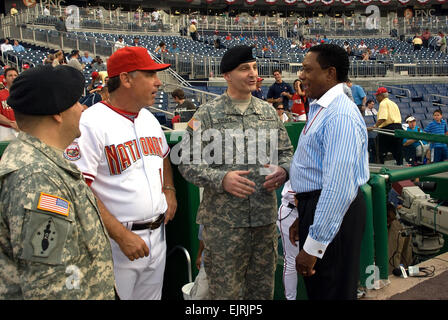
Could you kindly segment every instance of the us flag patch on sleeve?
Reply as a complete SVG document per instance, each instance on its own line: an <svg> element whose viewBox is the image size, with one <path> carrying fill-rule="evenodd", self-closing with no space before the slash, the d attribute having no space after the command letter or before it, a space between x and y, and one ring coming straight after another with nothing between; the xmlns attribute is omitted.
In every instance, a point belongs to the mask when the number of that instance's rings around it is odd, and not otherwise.
<svg viewBox="0 0 448 320"><path fill-rule="evenodd" d="M37 208L44 211L48 211L59 214L64 216L68 216L69 214L70 202L62 198L52 195L41 192L38 203Z"/></svg>

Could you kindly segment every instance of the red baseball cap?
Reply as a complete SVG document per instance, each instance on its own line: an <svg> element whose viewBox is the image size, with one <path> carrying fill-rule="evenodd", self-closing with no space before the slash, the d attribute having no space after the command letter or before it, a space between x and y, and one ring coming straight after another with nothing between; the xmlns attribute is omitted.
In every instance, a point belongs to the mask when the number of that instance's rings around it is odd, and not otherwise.
<svg viewBox="0 0 448 320"><path fill-rule="evenodd" d="M99 75L100 74L96 71L94 71L94 73L93 71L91 75L92 79L96 79Z"/></svg>
<svg viewBox="0 0 448 320"><path fill-rule="evenodd" d="M29 69L30 68L29 64L26 64L26 63L22 65L22 69Z"/></svg>
<svg viewBox="0 0 448 320"><path fill-rule="evenodd" d="M125 47L118 50L110 56L107 62L107 72L109 77L113 77L118 76L121 72L130 72L139 70L144 71L161 71L169 68L172 64L160 64L155 62L150 56L147 49L143 47Z"/></svg>
<svg viewBox="0 0 448 320"><path fill-rule="evenodd" d="M376 95L386 93L388 93L388 90L384 87L379 87L377 90L377 92L373 94Z"/></svg>
<svg viewBox="0 0 448 320"><path fill-rule="evenodd" d="M257 78L257 82L260 82L264 80L263 78L259 77Z"/></svg>

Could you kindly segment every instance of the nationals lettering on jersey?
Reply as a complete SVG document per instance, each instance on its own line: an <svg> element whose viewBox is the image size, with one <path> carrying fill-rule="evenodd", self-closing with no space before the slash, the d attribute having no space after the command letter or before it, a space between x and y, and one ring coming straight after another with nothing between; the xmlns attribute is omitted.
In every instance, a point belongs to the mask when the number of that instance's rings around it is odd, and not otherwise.
<svg viewBox="0 0 448 320"><path fill-rule="evenodd" d="M83 174L97 197L102 201L110 212L122 223L148 220L166 212L167 208L166 200L162 190L164 162L170 151L165 135L157 119L145 108L141 109L138 114L124 113L102 101L83 111L80 121L80 137L66 151L66 157L74 162Z"/></svg>
<svg viewBox="0 0 448 320"><path fill-rule="evenodd" d="M104 147L104 150L109 169L111 175L116 175L120 174L143 156L158 156L162 158L166 155L162 154L163 142L160 137L139 137L141 138L132 140L116 145L109 145Z"/></svg>

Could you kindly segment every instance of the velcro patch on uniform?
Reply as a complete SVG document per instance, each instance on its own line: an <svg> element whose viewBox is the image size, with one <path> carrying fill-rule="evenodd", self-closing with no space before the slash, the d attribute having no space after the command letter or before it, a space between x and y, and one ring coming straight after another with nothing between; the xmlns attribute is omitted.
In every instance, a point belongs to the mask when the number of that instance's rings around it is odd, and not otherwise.
<svg viewBox="0 0 448 320"><path fill-rule="evenodd" d="M37 208L44 211L48 211L59 214L64 216L68 216L69 214L70 202L62 198L53 195L47 194L42 192L39 198Z"/></svg>
<svg viewBox="0 0 448 320"><path fill-rule="evenodd" d="M77 142L76 141L74 142L68 146L64 152L64 157L69 160L71 161L75 161L81 158L81 155L79 146Z"/></svg>
<svg viewBox="0 0 448 320"><path fill-rule="evenodd" d="M196 131L200 126L201 122L198 120L194 118L190 118L192 119L188 122L188 126L194 131Z"/></svg>

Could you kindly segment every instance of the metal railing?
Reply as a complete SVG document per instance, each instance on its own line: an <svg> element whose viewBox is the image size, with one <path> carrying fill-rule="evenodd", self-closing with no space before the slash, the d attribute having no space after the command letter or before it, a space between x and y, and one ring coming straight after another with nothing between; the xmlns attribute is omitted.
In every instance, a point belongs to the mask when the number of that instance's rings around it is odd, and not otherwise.
<svg viewBox="0 0 448 320"><path fill-rule="evenodd" d="M49 26L54 26L61 16L69 20L67 27L68 30L94 29L101 30L110 30L126 32L139 32L143 33L152 32L166 32L171 31L171 16L166 14L162 11L159 12L159 19L155 20L151 13L140 11L130 12L126 12L119 9L113 10L107 10L102 7L88 7L64 6L56 7L50 6L50 15L45 15L44 8L42 3L32 8L28 7L20 11L15 17L9 16L4 17L2 23L13 24L23 24Z"/></svg>

